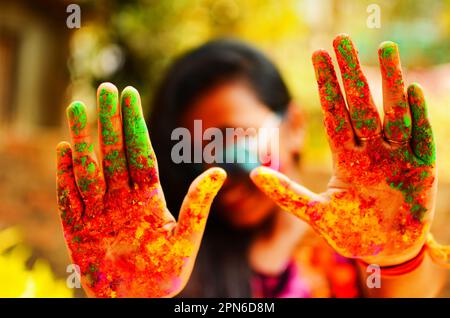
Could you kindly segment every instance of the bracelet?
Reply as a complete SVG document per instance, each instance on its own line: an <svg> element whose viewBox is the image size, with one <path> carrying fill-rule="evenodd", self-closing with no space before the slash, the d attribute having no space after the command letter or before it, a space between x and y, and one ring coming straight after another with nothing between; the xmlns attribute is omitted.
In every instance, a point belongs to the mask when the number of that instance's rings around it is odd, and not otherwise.
<svg viewBox="0 0 450 318"><path fill-rule="evenodd" d="M413 271L421 265L423 261L425 256L426 246L424 245L420 251L417 256L412 259L401 264L395 265L390 266L380 267L381 271L381 275L385 277L393 277L407 274ZM371 264L368 264L362 260L358 260L359 263L367 268Z"/></svg>

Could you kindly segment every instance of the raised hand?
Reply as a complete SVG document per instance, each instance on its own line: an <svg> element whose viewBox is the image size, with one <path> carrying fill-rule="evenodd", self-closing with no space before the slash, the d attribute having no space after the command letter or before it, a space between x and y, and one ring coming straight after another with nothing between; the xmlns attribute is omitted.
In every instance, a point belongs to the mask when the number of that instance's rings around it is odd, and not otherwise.
<svg viewBox="0 0 450 318"><path fill-rule="evenodd" d="M74 264L80 267L83 287L89 296L104 297L170 297L180 292L189 278L200 244L211 203L226 178L226 174L222 169L212 168L202 174L192 183L182 205L177 223L166 207L163 193L159 181L157 163L150 141L142 111L138 92L132 87L124 88L119 102L117 87L105 82L98 89L98 118L101 154L101 166L97 161L89 135L85 106L79 102L74 102L68 107L67 112L72 139L72 147L64 141L57 146L57 189L58 203L66 241Z"/></svg>
<svg viewBox="0 0 450 318"><path fill-rule="evenodd" d="M427 115L426 103L420 85L412 84L405 93L397 44L385 41L378 50L383 82L384 118L383 127L369 89L367 81L361 70L354 44L347 35L339 35L334 41L334 47L341 72L346 96L345 103L329 54L321 49L312 55L324 117L324 123L333 157L333 175L329 183L327 191L319 195L293 182L281 174L264 167L258 168L252 172L251 177L258 187L277 202L282 207L309 223L335 250L346 257L357 258L384 266L402 263L417 255L424 243L433 217L436 187L435 149L431 127Z"/></svg>

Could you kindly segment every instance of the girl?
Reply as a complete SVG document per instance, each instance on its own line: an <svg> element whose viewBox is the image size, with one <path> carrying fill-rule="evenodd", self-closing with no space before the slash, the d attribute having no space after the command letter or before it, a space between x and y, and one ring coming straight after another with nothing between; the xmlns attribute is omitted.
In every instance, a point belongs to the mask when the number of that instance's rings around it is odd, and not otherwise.
<svg viewBox="0 0 450 318"><path fill-rule="evenodd" d="M318 195L296 184L305 121L275 66L260 52L240 42L224 40L210 42L184 55L169 70L158 92L150 119L150 133L159 163L158 168L143 116L138 92L130 87L125 88L119 101L117 89L110 83L101 84L98 91L98 100L101 164L96 160L87 129L85 106L79 102L72 103L67 110L73 145L62 143L58 146L58 200L66 239L74 263L80 266L83 285L88 295L100 297L168 297L177 295L199 297L353 297L357 296L406 297L427 297L436 295L445 281L445 272L432 263L424 245L433 215L436 185L433 141L420 86L412 85L405 94L396 44L388 42L379 47L385 95L385 117L383 130L365 78L361 71L354 46L348 36L341 35L333 42L344 79L348 108L341 93L330 58L325 51L317 51L313 56L327 131L334 160L334 175L325 194ZM225 169L211 168L211 164L175 163L172 157L173 147L178 141L172 139L172 132L179 127L186 127L196 139L194 120L201 120L203 132L208 129L279 127L280 137L278 171L256 166L254 162L230 162L220 165ZM238 142L239 137L224 146L224 155L233 148L234 154L251 151ZM214 203L203 240L202 236L210 204L223 184L222 189ZM373 270L382 275L369 282L366 278L367 270ZM300 219L307 222L318 234L312 234ZM193 147L206 141L192 140Z"/></svg>

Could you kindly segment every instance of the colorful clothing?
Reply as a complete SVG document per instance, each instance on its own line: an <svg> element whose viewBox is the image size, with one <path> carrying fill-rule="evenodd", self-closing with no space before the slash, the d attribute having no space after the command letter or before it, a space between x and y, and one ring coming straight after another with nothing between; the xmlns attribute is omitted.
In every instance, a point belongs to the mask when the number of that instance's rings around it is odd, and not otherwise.
<svg viewBox="0 0 450 318"><path fill-rule="evenodd" d="M307 236L299 246L295 253L292 261L288 263L284 271L279 276L270 276L258 273L254 274L251 284L254 297L261 298L306 298L315 297L324 298L328 297L343 298L350 298L357 297L361 295L358 285L358 277L355 264L352 260L342 257L335 252L321 239L312 234Z"/></svg>

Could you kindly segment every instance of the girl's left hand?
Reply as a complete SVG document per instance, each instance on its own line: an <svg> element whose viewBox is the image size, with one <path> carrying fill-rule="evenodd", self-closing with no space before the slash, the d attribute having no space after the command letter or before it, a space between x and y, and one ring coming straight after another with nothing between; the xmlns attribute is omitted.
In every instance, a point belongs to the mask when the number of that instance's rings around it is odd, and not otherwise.
<svg viewBox="0 0 450 318"><path fill-rule="evenodd" d="M379 53L383 81L384 113L384 130L371 96L367 81L361 70L354 45L348 36L340 34L333 43L342 75L347 99L347 108L329 54L322 50L314 52L313 59L324 116L324 121L333 157L334 172L326 192L318 195L295 183L283 175L266 167L255 168L251 176L256 185L282 207L310 224L336 251L345 256L384 266L400 264L416 256L424 244L433 218L436 190L435 146L422 90L418 84L412 84L405 93L397 45L391 42L385 42L380 46Z"/></svg>

